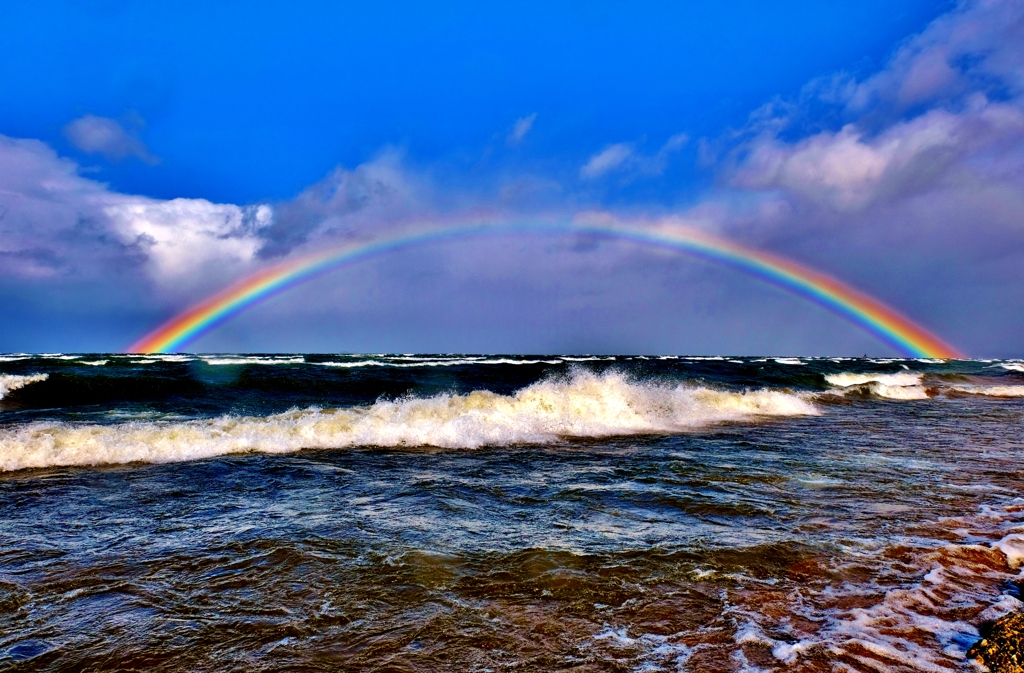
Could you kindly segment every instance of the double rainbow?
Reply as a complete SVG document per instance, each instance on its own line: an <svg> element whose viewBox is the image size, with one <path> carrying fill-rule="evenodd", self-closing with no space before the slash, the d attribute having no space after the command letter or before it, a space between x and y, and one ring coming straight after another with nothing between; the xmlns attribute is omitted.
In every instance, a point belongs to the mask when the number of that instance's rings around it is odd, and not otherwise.
<svg viewBox="0 0 1024 673"><path fill-rule="evenodd" d="M178 350L242 311L292 287L346 264L431 242L498 233L540 233L589 236L630 241L649 246L679 251L747 273L811 301L857 325L905 355L913 357L950 358L963 357L956 349L888 306L832 277L776 255L751 249L692 228L668 225L629 226L618 223L568 223L491 224L431 230L369 242L361 242L309 254L269 266L233 284L168 321L130 346L128 352L157 353Z"/></svg>

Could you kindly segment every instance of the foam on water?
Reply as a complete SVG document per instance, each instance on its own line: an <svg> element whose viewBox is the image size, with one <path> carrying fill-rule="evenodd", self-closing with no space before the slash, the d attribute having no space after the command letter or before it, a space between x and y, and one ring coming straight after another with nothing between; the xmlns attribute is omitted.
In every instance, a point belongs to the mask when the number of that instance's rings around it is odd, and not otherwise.
<svg viewBox="0 0 1024 673"><path fill-rule="evenodd" d="M428 360L424 358L394 358L403 361L381 360L368 360L316 363L322 366L346 368L368 367L372 366L379 367L411 368L432 367L442 367L464 365L493 365L497 364L518 365L543 364L560 364L566 361L576 361L568 358L563 358L551 360L534 360L498 358L490 359L469 358L439 359ZM415 360L410 362L405 360Z"/></svg>
<svg viewBox="0 0 1024 673"><path fill-rule="evenodd" d="M931 396L922 384L923 374L906 371L894 373L856 373L846 372L826 375L824 379L834 386L841 389L843 393L858 392L865 389L874 396L892 400L899 400L904 401L929 399Z"/></svg>
<svg viewBox="0 0 1024 673"><path fill-rule="evenodd" d="M997 595L1024 560L1024 507L1018 502L999 508L983 508L978 513L934 522L934 533L959 536L961 540L927 548L928 541L908 536L895 548L863 549L847 560L852 568L863 562L893 564L905 571L917 568L918 580L910 582L882 580L882 572L871 583L843 582L817 588L806 585L791 592L755 591L738 604L725 607L741 624L734 637L737 644L762 644L780 663L791 666L806 658L829 662L839 670L876 671L885 673L958 670L964 663L965 652L979 637L978 626L1024 606L1014 595ZM779 623L771 614L794 616ZM925 545L911 552L916 541ZM831 570L842 575L842 565Z"/></svg>
<svg viewBox="0 0 1024 673"><path fill-rule="evenodd" d="M134 422L115 425L88 425L38 422L0 430L0 471L52 466L181 461L250 451L281 453L307 448L431 446L462 449L555 441L564 437L596 437L677 432L721 422L750 420L759 417L817 415L815 406L798 395L772 390L730 392L703 387L639 382L614 371L600 375L578 371L568 378L540 381L508 396L487 391L379 401L369 406L329 410L305 409L263 417L222 416L218 418L180 422Z"/></svg>
<svg viewBox="0 0 1024 673"><path fill-rule="evenodd" d="M872 394L883 398L895 400L921 400L928 399L931 397L923 386L910 386L890 385L882 383L874 382L867 387Z"/></svg>
<svg viewBox="0 0 1024 673"><path fill-rule="evenodd" d="M43 374L21 375L0 375L0 399L3 399L5 395L30 384L47 380L49 375L44 373Z"/></svg>
<svg viewBox="0 0 1024 673"><path fill-rule="evenodd" d="M305 363L305 358L301 356L295 357L285 357L281 358L271 357L206 357L201 359L207 364L216 366L231 365L247 365L251 364L266 365L291 364L301 364Z"/></svg>
<svg viewBox="0 0 1024 673"><path fill-rule="evenodd" d="M915 386L921 383L923 375L919 373L913 373L908 371L895 373L853 373L847 372L826 375L825 379L832 385L840 387L847 387L872 383L878 383L889 386Z"/></svg>
<svg viewBox="0 0 1024 673"><path fill-rule="evenodd" d="M1017 397L1024 397L1024 385L999 385L995 386L954 386L951 389L961 393L994 397L1004 397L1008 398Z"/></svg>

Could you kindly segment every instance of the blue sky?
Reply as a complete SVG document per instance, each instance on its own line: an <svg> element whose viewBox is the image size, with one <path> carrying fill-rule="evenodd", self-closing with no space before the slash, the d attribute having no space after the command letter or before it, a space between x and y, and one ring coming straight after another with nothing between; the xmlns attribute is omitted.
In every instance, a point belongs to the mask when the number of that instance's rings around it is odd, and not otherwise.
<svg viewBox="0 0 1024 673"><path fill-rule="evenodd" d="M387 145L403 147L414 162L447 162L469 171L519 117L538 114L527 145L492 159L493 164L536 167L578 163L602 145L621 138L655 145L680 132L707 137L744 124L750 111L781 92L791 92L824 71L877 69L896 41L920 29L940 12L944 3L875 1L826 3L752 2L624 3L587 2L427 3L144 3L5 3L5 53L0 85L5 92L0 127L6 135L42 139L63 154L100 170L95 175L119 191L167 199L185 197L235 203L289 198L339 165L358 166ZM139 135L161 162L151 167L136 161L102 163L68 143L61 129L83 113L117 119L138 116ZM658 197L675 200L680 180L699 181L691 160L680 163Z"/></svg>
<svg viewBox="0 0 1024 673"><path fill-rule="evenodd" d="M1010 2L949 2L438 3L94 3L0 3L6 30L0 61L0 207L0 320L0 350L118 350L155 323L262 264L345 238L377 235L421 218L456 220L474 211L566 216L602 209L618 215L677 216L744 243L793 257L874 293L974 355L1024 355L1020 260L1021 144L1021 12ZM884 353L887 348L819 309L720 270L614 245L587 251L543 241L513 241L496 250L485 242L417 251L350 269L263 306L195 344L207 350L354 350Z"/></svg>

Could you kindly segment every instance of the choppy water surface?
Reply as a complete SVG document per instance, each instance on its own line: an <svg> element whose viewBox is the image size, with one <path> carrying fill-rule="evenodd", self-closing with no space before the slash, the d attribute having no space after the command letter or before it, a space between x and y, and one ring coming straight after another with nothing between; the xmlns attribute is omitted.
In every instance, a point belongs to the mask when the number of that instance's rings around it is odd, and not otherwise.
<svg viewBox="0 0 1024 673"><path fill-rule="evenodd" d="M1024 439L1024 362L760 358L618 358L482 356L154 356L0 355L0 670L754 671L970 671L963 652L978 638L978 626L1020 606L1017 567L1024 558Z"/></svg>

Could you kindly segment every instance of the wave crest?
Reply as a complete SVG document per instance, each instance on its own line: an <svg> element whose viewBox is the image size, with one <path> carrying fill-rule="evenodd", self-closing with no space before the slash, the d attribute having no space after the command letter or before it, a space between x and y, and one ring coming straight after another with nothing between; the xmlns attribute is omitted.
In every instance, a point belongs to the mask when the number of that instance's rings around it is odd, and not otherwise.
<svg viewBox="0 0 1024 673"><path fill-rule="evenodd" d="M540 381L508 396L485 391L376 402L371 406L328 410L296 410L265 417L227 417L179 422L133 422L110 426L37 423L0 430L0 471L37 467L143 462L174 462L250 451L280 453L312 448L430 446L471 449L480 447L549 442L565 437L591 437L678 432L719 422L747 420L758 417L816 415L818 410L809 402L791 393L772 390L730 392L694 386L636 382L615 371L599 375L580 371L565 379Z"/></svg>
<svg viewBox="0 0 1024 673"><path fill-rule="evenodd" d="M44 374L20 375L0 375L0 399L3 399L8 393L12 392L32 383L44 381L49 378L49 374Z"/></svg>
<svg viewBox="0 0 1024 673"><path fill-rule="evenodd" d="M920 385L924 374L911 372L883 373L855 373L846 372L824 376L827 382L838 387L847 387L872 383L877 383L887 386L898 386L902 387Z"/></svg>

